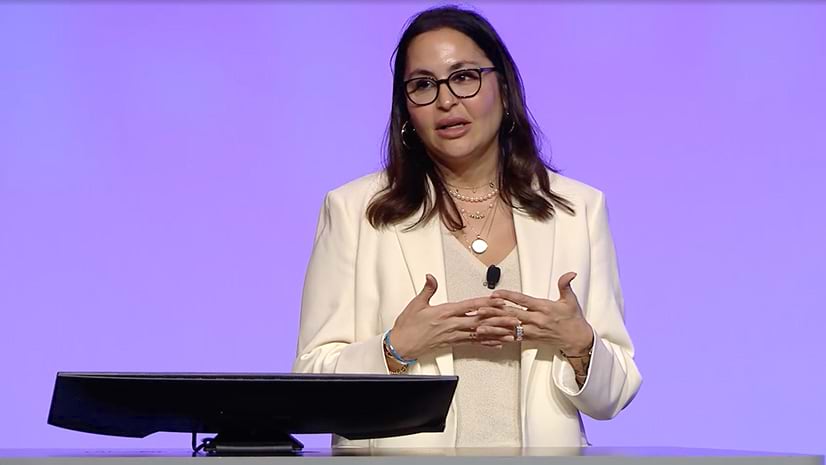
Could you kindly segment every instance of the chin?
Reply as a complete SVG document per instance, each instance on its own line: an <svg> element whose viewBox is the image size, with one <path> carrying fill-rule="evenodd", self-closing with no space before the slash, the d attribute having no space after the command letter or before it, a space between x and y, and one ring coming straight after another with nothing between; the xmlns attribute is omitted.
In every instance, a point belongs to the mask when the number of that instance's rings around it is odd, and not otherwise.
<svg viewBox="0 0 826 465"><path fill-rule="evenodd" d="M466 159L472 155L479 147L465 141L455 140L451 141L446 141L447 143L443 142L436 146L436 152L440 158L447 160L461 160Z"/></svg>

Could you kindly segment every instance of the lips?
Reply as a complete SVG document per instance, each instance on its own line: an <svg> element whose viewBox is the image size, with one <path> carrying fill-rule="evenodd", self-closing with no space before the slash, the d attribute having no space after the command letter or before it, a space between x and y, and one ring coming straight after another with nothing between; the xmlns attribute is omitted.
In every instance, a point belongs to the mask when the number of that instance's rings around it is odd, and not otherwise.
<svg viewBox="0 0 826 465"><path fill-rule="evenodd" d="M438 121L436 125L436 134L445 139L455 139L463 136L469 131L471 123L467 120L459 117L452 117L448 118L444 118Z"/></svg>
<svg viewBox="0 0 826 465"><path fill-rule="evenodd" d="M463 118L459 117L447 117L449 118L444 118L437 121L436 126L436 130L448 129L456 127L461 127L470 123L469 121Z"/></svg>

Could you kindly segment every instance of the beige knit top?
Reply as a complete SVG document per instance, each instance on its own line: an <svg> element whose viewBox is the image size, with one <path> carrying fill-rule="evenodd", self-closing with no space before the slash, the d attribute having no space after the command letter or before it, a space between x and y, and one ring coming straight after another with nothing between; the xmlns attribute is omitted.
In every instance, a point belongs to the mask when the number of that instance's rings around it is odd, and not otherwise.
<svg viewBox="0 0 826 465"><path fill-rule="evenodd" d="M519 396L521 351L519 342L506 344L500 349L484 347L478 344L466 344L453 346L454 370L459 380L454 400L457 410L457 447L521 447L520 400ZM489 295L492 291L483 285L486 276L487 268L473 253L443 226L443 242L448 300L452 302ZM501 270L501 278L496 288L521 291L518 253L515 247L506 258L497 265Z"/></svg>

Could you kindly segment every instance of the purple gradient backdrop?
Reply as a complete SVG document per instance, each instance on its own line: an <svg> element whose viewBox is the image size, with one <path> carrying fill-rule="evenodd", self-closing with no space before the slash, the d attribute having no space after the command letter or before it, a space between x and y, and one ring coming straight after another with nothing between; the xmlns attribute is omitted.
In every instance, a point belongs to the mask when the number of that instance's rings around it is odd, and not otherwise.
<svg viewBox="0 0 826 465"><path fill-rule="evenodd" d="M45 422L56 370L155 371L289 371L294 354L300 293L318 211L325 191L379 167L380 144L389 108L390 56L405 20L427 4L155 3L21 3L0 4L0 413L0 447L186 447L186 435L160 434L141 440L99 437L49 427ZM591 440L597 445L670 445L825 453L826 385L822 352L826 185L826 3L626 3L478 4L503 36L522 71L530 105L553 150L555 164L571 176L601 188L608 194L627 304L627 319L645 381L638 399L613 422L586 421ZM327 436L304 437L310 446L327 444Z"/></svg>

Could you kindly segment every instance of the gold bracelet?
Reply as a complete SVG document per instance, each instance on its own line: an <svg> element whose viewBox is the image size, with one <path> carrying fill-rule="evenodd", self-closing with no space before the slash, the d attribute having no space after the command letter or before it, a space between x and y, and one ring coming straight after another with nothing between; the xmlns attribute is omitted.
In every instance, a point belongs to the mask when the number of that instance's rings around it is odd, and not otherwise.
<svg viewBox="0 0 826 465"><path fill-rule="evenodd" d="M388 365L388 369L389 373L394 375L405 374L408 370L408 364L399 364L402 366L397 370L391 369L386 360L386 364ZM397 360L393 356L386 344L383 343L383 348L386 359L388 358L393 360Z"/></svg>
<svg viewBox="0 0 826 465"><path fill-rule="evenodd" d="M560 353L565 357L570 359L571 358L584 358L592 356L593 352L593 344L592 344L587 353L576 355L569 355L560 349Z"/></svg>
<svg viewBox="0 0 826 465"><path fill-rule="evenodd" d="M392 374L396 375L400 374L404 374L408 371L408 366L406 365L400 365L402 366L398 370L394 370L388 367L389 373Z"/></svg>

